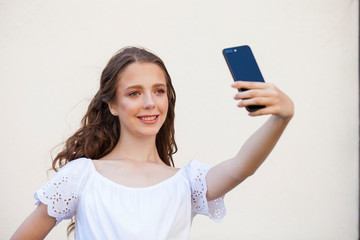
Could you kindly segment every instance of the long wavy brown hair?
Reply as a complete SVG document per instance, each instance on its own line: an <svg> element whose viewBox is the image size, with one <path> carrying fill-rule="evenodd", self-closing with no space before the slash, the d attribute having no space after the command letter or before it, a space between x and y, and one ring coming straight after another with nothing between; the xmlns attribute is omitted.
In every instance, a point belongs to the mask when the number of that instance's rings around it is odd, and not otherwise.
<svg viewBox="0 0 360 240"><path fill-rule="evenodd" d="M84 157L92 159L99 159L111 152L118 141L121 133L119 119L111 114L108 105L116 98L116 89L120 75L128 65L135 63L144 62L157 64L164 72L166 77L168 104L168 110L166 119L156 136L156 148L161 159L166 165L174 167L174 163L172 155L177 152L177 146L174 137L174 122L175 112L174 112L176 97L175 91L172 84L170 76L163 62L159 57L143 48L133 47L126 47L118 51L109 61L101 74L100 87L98 91L90 103L87 111L81 122L81 127L72 136L67 139L61 152L57 154L52 163L52 169L57 171L67 163L78 158ZM75 228L74 223L74 218L68 228L68 234Z"/></svg>

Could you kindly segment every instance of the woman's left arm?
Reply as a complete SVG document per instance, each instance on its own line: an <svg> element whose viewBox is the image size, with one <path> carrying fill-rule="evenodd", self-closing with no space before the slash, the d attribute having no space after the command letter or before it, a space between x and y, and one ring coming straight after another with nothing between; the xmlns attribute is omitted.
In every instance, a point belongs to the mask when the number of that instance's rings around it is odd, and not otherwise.
<svg viewBox="0 0 360 240"><path fill-rule="evenodd" d="M284 130L294 114L294 107L293 103L289 97L281 91L273 84L257 82L249 82L237 81L231 86L238 89L246 88L247 91L237 93L234 98L241 101L238 103L238 107L243 108L252 105L263 105L266 107L249 113L250 116L271 115L269 119L245 142L236 156L217 165L210 169L206 177L207 187L207 198L209 202L225 194L235 187L256 171L273 149Z"/></svg>

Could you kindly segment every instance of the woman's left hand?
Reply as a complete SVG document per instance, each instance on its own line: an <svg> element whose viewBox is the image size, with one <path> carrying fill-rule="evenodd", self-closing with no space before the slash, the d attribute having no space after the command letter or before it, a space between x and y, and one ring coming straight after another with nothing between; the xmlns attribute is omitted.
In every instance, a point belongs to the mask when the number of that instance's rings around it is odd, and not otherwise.
<svg viewBox="0 0 360 240"><path fill-rule="evenodd" d="M231 86L237 89L249 89L238 93L233 98L237 100L242 100L238 103L238 107L246 107L252 105L262 105L266 107L253 112L249 112L249 116L256 116L272 114L286 120L290 120L294 114L294 105L291 99L284 93L273 84L269 83L257 82L235 81Z"/></svg>

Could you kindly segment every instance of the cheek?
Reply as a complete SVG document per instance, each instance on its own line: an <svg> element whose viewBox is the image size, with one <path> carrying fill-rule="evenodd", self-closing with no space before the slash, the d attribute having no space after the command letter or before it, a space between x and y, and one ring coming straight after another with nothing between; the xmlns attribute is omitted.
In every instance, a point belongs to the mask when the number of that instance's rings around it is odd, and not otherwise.
<svg viewBox="0 0 360 240"><path fill-rule="evenodd" d="M168 100L166 97L162 103L161 102L161 107L164 112L167 112L168 110L169 105Z"/></svg>
<svg viewBox="0 0 360 240"><path fill-rule="evenodd" d="M133 115L137 110L138 112L138 105L131 101L120 101L118 105L119 113L122 115Z"/></svg>

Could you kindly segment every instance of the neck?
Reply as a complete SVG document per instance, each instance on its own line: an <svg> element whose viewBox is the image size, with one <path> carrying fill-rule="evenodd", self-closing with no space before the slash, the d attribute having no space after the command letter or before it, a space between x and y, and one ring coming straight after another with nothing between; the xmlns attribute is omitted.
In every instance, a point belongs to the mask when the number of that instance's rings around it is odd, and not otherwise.
<svg viewBox="0 0 360 240"><path fill-rule="evenodd" d="M156 146L155 142L156 140L156 136L142 137L137 137L130 134L126 136L122 133L119 140L112 151L107 155L103 157L103 159L116 160L124 159L131 160L139 162L143 162L162 163L162 161L159 156Z"/></svg>

